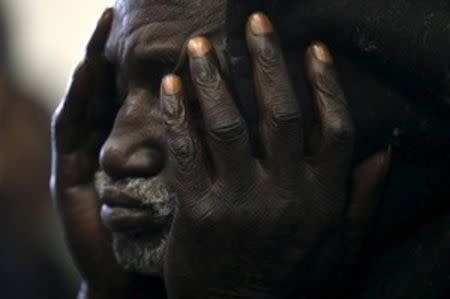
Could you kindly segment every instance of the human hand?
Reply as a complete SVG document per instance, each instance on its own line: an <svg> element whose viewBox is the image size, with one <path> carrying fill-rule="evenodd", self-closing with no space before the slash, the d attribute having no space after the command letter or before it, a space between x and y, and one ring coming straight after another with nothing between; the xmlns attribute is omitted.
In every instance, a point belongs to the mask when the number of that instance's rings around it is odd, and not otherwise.
<svg viewBox="0 0 450 299"><path fill-rule="evenodd" d="M145 296L153 298L164 298L164 288L160 280L140 277L122 270L115 260L111 245L111 236L100 220L100 203L94 185L94 176L98 168L98 158L100 149L110 131L115 115L113 99L114 93L114 76L111 68L104 56L104 47L108 37L113 17L112 9L108 9L103 14L87 47L86 56L73 75L72 82L66 95L53 116L52 131L52 151L53 159L51 185L54 199L62 220L65 236L75 261L84 281L80 293L79 298L140 298Z"/></svg>
<svg viewBox="0 0 450 299"><path fill-rule="evenodd" d="M306 139L302 127L302 111L292 87L284 60L270 21L263 14L255 14L250 19L247 30L248 45L253 61L254 79L260 114L259 132L264 155L262 159L255 158L251 152L247 127L223 79L211 45L207 39L200 37L192 39L188 45L192 81L196 89L203 115L205 133L200 135L186 109L181 79L173 74L165 77L162 84L161 105L167 128L166 137L173 170L173 183L178 193L179 201L168 244L164 272L169 298L285 298L300 294L307 296L335 270L342 253L345 223L353 225L359 222L358 217L345 217L349 195L348 188L354 129L346 102L337 80L332 58L325 45L319 43L311 46L307 53L307 71L317 109L320 128L319 144L313 148L311 157L305 155ZM354 196L374 202L372 194L385 172L387 159L386 153L380 153L365 162L360 171L372 177ZM352 214L370 218L370 211L356 207Z"/></svg>

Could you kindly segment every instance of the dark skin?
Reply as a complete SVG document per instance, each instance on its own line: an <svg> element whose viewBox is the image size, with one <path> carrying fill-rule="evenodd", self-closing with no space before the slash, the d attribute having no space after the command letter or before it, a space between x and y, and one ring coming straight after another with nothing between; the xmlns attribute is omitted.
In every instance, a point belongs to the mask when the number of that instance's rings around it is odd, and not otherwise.
<svg viewBox="0 0 450 299"><path fill-rule="evenodd" d="M112 254L110 235L99 219L100 205L93 181L93 175L98 166L98 157L100 148L109 132L114 115L113 106L104 100L112 97L111 90L113 80L111 69L103 54L105 41L109 33L113 15L112 9L105 11L87 47L85 59L80 64L75 72L67 95L55 113L52 126L53 158L51 187L65 230L66 239L79 269L82 274L84 281L80 291L80 298L145 298L152 294L152 298L164 298L161 282L147 278L143 284L139 275L128 273L120 268Z"/></svg>
<svg viewBox="0 0 450 299"><path fill-rule="evenodd" d="M172 163L174 183L179 195L179 204L172 227L165 264L165 277L169 298L229 298L237 294L240 298L315 298L323 296L320 290L335 271L342 271L340 260L343 251L350 250L344 240L345 228L340 228L345 221L348 173L350 166L354 135L352 122L345 98L337 80L331 55L325 45L318 43L310 47L306 56L308 76L318 113L320 131L318 140L309 156L305 155L308 137L304 138L302 113L271 23L263 14L251 15L247 28L247 42L251 54L259 114L259 138L263 146L263 159L253 156L247 127L223 78L211 45L206 38L194 38L189 43L191 77L201 106L205 128L202 136L196 131L185 105L180 79L175 76L167 76L163 82L161 101L166 124L169 159Z"/></svg>
<svg viewBox="0 0 450 299"><path fill-rule="evenodd" d="M255 63L255 72L263 74L256 88L261 98L262 115L272 115L273 106L268 104L273 99L280 101L278 107L281 114L273 119L281 127L261 124L265 158L259 161L248 152L248 143L242 143L242 157L236 154L227 157L222 162L223 148L236 149L236 140L245 141L245 126L224 82L216 75L219 95L207 94L199 79L194 81L202 109L207 133L216 122L223 124L240 119L239 124L244 126L228 134L226 130L220 133L216 143L206 132L200 138L210 140L204 152L209 151L215 168L217 162L225 167L215 169L225 183L218 189L231 196L226 199L236 204L250 194L247 189L253 184L268 191L271 195L263 199L252 193L245 204L250 216L255 211L266 211L264 219L260 212L246 218L232 206L226 206L216 198L217 211L222 211L215 220L222 221L224 214L235 215L237 236L224 232L226 237L237 238L246 233L244 224L253 219L258 225L257 237L247 240L255 243L258 258L251 261L246 271L251 278L258 267L258 260L267 255L262 248L265 243L263 235L271 225L281 232L299 225L300 220L309 224L301 227L302 232L294 237L293 243L274 249L279 255L272 265L278 267L278 276L269 275L260 281L248 286L235 286L250 291L260 283L273 295L279 290L279 282L285 279L289 291L295 291L290 284L295 265L311 252L311 246L339 222L346 228L330 235L341 235L345 232L346 246L338 245L353 258L358 255L353 253L361 244L361 232L366 230L377 198L376 191L386 173L389 158L386 152L377 153L354 170L353 191L347 191L352 143L352 123L338 84L326 85L335 82L335 72L330 61L324 63L317 60L310 50L306 60L310 62L308 72L321 117L322 130L317 155L306 161L301 153L309 136L302 138L299 106L294 100L300 100L295 97L283 60L276 60L270 72L263 71ZM126 127L119 127L131 115L126 113L133 102L132 122L126 122L129 132L151 132L150 136L135 134L138 143L143 137L161 141L163 148L175 146L173 136L178 133L159 108L160 100L154 102L151 97L125 101L117 114L111 100L115 95L114 74L103 53L113 14L108 10L103 16L87 48L86 58L75 71L72 84L64 101L55 114L53 124L53 165L52 188L65 228L66 238L85 282L80 297L85 298L134 298L139 295L154 298L165 297L159 280L147 277L144 283L139 276L122 270L115 261L111 250L110 235L100 221L98 199L93 184L93 175L98 166L100 148L112 130L109 141ZM170 254L176 253L177 258L169 259L167 279L174 296L186 296L186 285L178 285L177 275L185 273L182 267L187 266L194 271L204 271L186 264L186 257L198 250L193 242L200 231L190 230L171 240ZM201 169L205 166L205 160L190 160L191 164L181 161L182 155L175 155L172 166L166 161L162 164L166 178L179 187L181 202L198 200L198 191L192 183L179 184L179 165ZM206 56L191 58L191 78L198 78L205 64L220 74L212 50ZM328 275L336 257L332 256L330 260L317 257L312 263L313 269L320 269L314 278L320 279ZM258 47L267 47L279 51L277 40L263 35L249 41L251 49L257 53ZM183 107L181 93L177 92L178 96L169 98L164 93L161 103L165 112L177 107ZM244 158L247 167L239 166L243 185L236 189L237 183L228 172L229 166ZM227 252L220 246L207 253L204 267L210 267L209 261ZM189 210L180 210L173 236L180 234L179 224L192 214ZM191 277L195 294L212 291ZM264 88L263 81L268 79L281 77L280 84L270 89ZM283 260L285 252L296 248L304 253L292 255L292 263ZM313 214L305 218L299 217L295 211L302 205ZM304 165L314 166L318 173L307 180ZM206 224L193 218L187 227L201 229ZM317 196L319 178L323 178L323 196ZM205 242L213 242L221 234L208 234ZM195 175L190 178L212 180L208 173L202 172L199 178ZM220 101L220 105L208 106L208 97ZM313 267L318 260L325 261L326 267ZM224 255L225 260L235 261L236 255ZM281 147L282 138L292 137L286 145ZM274 220L284 215L289 216L275 225ZM339 107L337 115L329 115L326 111L333 110ZM209 272L215 284L221 282L213 278L219 273ZM290 194L282 207L282 194ZM316 44L324 54L328 50L321 44ZM269 185L280 190L280 194L270 191ZM179 106L166 108L177 99ZM328 79L317 85L318 76ZM185 243L177 243L184 239L191 243L192 249ZM204 202L214 200L210 192ZM298 189L299 181L309 187ZM325 209L323 215L317 213L322 205ZM281 242L286 237L281 234L276 236ZM219 118L208 118L207 115L224 116ZM274 154L278 151L285 152L286 156ZM138 170L153 171L141 166ZM223 268L224 273L230 274L229 269ZM235 139L232 133L241 132ZM353 204L348 208L348 197ZM302 198L303 203L293 198ZM179 206L185 209L190 204ZM161 156L172 156L162 152ZM193 122L189 117L183 120ZM268 234L268 240L275 236ZM324 249L334 247L328 244ZM183 114L175 113L175 118ZM293 158L290 164L287 157ZM220 284L215 290L220 291ZM198 205L197 212L202 210Z"/></svg>
<svg viewBox="0 0 450 299"><path fill-rule="evenodd" d="M252 140L257 137L257 107L252 88L253 84L244 31L246 19L253 11L264 10L269 14L277 28L293 84L299 97L308 98L308 89L305 84L303 53L309 44L315 39L325 41L335 53L335 60L341 74L343 88L346 92L356 131L353 165L393 143L393 174L389 179L389 192L384 195L368 256L383 256L383 252L413 237L417 230L450 209L450 185L446 179L450 162L447 153L450 148L450 124L445 100L448 96L447 72L449 47L446 31L448 20L448 2L444 0L422 1L380 1L356 0L335 2L310 0L300 1L226 1L222 0L161 2L155 1L117 0L118 9L106 50L108 59L113 62L118 71L118 83L121 93L118 102L132 110L135 104L126 98L130 91L152 89L148 93L152 103L157 102L160 77L170 72L182 73L186 55L185 46L190 37L205 34L212 42L224 74L247 122ZM146 141L153 144L156 149L152 155L140 155L140 163L126 165L124 161L142 148L141 143L116 130L104 148L104 167L112 176L149 177L161 171L161 164L150 162L159 159L164 143L156 131L142 130L141 135L147 134ZM305 131L311 132L313 124L313 106L311 101L302 101ZM129 122L125 114L120 120Z"/></svg>
<svg viewBox="0 0 450 299"><path fill-rule="evenodd" d="M448 1L437 0L427 1L371 1L361 0L339 1L269 1L262 4L279 30L279 35L291 73L299 94L305 93L302 87L303 77L296 69L303 59L298 55L312 40L319 39L325 41L334 52L355 124L356 132L354 160L358 161L390 141L393 145L391 171L388 181L388 189L383 195L369 243L364 254L368 257L354 280L358 280L365 298L445 298L449 288L449 247L445 240L448 233L448 226L442 225L442 219L448 219L450 212L450 186L447 173L450 166L450 160L447 154L450 148L450 130L448 100L449 83L448 79L449 51L450 46L448 36L449 16ZM435 236L434 243L419 233L428 227L431 235ZM230 10L231 22L239 22L239 17ZM425 254L422 250L423 245L433 250L433 254ZM308 118L311 114L305 113L305 126L310 127ZM251 1L241 1L236 5L249 6ZM311 109L306 101L304 111ZM363 296L358 289L356 297Z"/></svg>

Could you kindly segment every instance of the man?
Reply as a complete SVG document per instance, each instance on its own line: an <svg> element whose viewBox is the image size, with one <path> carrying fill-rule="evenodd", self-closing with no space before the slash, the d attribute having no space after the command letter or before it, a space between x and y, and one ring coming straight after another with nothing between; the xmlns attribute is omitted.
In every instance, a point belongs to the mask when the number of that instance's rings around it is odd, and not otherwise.
<svg viewBox="0 0 450 299"><path fill-rule="evenodd" d="M142 248L160 248L164 233L163 224L169 220L171 215L167 212L172 196L169 188L161 187L159 182L142 178L157 177L165 167L161 162L166 158L164 131L156 125L159 117L156 101L150 100L159 97L155 94L160 76L177 66L183 66L183 63L176 64L183 45L188 38L200 34L212 33L210 38L219 50L217 54L225 69L224 72L233 78L234 67L225 68L226 55L220 53L220 49L225 49L224 36L233 37L232 32L227 32L225 18L225 1L209 2L201 7L203 14L196 10L198 3L179 3L171 9L151 2L118 1L117 13L107 50L108 57L118 64L119 74L119 88L127 97L119 95L125 99L118 114L111 134L103 148L101 163L106 173L97 175L102 181L99 190L105 204L102 210L103 220L115 233L115 250L120 262L126 266L146 272L154 272L155 268L145 262L156 260L151 255L161 255L159 250L153 251L148 259L138 257L147 257L148 253ZM377 92L371 96L390 95L385 86L370 79L365 81L354 77ZM89 256L94 260L83 267L94 268L101 259L111 260L107 248ZM88 64L81 67L74 82L76 87L83 87L79 81L84 78L82 71L96 67ZM238 47L237 54L231 49L231 63L246 63ZM254 113L250 110L256 106L251 103L242 107L244 115L251 120ZM86 150L99 147L102 142L94 139L86 141L94 143L78 148ZM66 162L73 163L72 167L65 165L67 169L80 165L74 153ZM147 223L150 215L163 216L160 223ZM92 173L95 163L91 161L81 173ZM298 49L287 52L288 60L298 57ZM142 230L157 232L148 239L142 237ZM196 21L187 23L183 13L196 16ZM93 42L90 49L90 53L98 53L99 46ZM99 128L97 134L107 135L109 131L108 127ZM91 207L89 212L97 224L96 208ZM371 149L369 143L369 148L357 147L360 156ZM392 105L401 102L402 98L397 96L391 96L387 98L395 101ZM153 204L162 200L164 206L155 211ZM363 127L363 133L357 137L360 142L366 131L371 132L370 127ZM77 133L69 136L75 144L76 137L87 133ZM351 87L350 92L356 96L361 90ZM236 92L244 95L249 93L241 88L237 88ZM109 182L117 181L117 187L108 188ZM163 27L158 27L162 20L171 20ZM150 107L140 103L145 99L151 103ZM386 115L382 115L374 119L386 121ZM106 120L101 120L96 125L108 124ZM125 191L117 192L118 187L126 187ZM136 194L141 194L141 201L136 201ZM241 42L238 37L231 46ZM157 197L149 197L149 194L161 194ZM69 232L71 228L69 220L66 224ZM147 207L143 211L137 210L141 206ZM349 67L349 76L355 72ZM365 115L355 114L358 126L358 117ZM83 188L79 191L94 193ZM133 207L129 209L118 208L121 206ZM81 254L82 250L75 250L75 254ZM138 181L129 178L141 177ZM103 272L98 269L93 275ZM69 96L78 90L74 88ZM359 124L369 124L361 120ZM177 31L182 27L186 31ZM258 146L254 150L258 155ZM87 174L85 183L89 183ZM153 23L151 17L157 18ZM281 30L282 39L285 33ZM184 73L181 67L178 72ZM150 31L152 35L144 35ZM82 242L71 246L79 246ZM81 269L87 272L91 269ZM155 71L147 72L150 68ZM102 229L99 223L98 230ZM64 220L69 219L68 214Z"/></svg>

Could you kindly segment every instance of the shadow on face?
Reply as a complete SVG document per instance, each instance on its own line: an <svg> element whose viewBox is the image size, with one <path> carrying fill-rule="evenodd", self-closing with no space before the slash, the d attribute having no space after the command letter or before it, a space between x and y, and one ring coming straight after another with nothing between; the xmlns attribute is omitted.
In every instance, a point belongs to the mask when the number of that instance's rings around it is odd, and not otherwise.
<svg viewBox="0 0 450 299"><path fill-rule="evenodd" d="M103 204L101 214L103 222L113 231L115 253L119 262L128 269L151 274L158 274L161 270L161 264L165 246L165 241L171 221L174 207L175 196L165 178L167 174L166 151L161 116L159 112L159 93L160 81L164 74L174 71L183 72L183 49L188 37L210 33L219 33L223 26L226 1L170 1L162 3L155 1L117 1L115 18L107 47L107 56L114 65L117 72L117 84L119 95L115 101L120 107L111 132L102 149L100 157L101 171L97 174L96 185Z"/></svg>
<svg viewBox="0 0 450 299"><path fill-rule="evenodd" d="M424 7L412 4L401 10L394 10L400 1L380 1L375 4L369 1L358 0L332 5L325 1L262 1L256 4L251 1L168 1L163 4L159 1L118 0L116 4L116 14L106 54L116 67L119 96L115 100L120 106L112 131L102 150L100 161L102 172L98 177L99 192L105 205L102 214L103 220L115 234L116 255L125 266L144 272L158 272L166 235L171 219L175 196L166 182L166 157L162 123L159 108L159 87L162 76L174 71L185 75L185 44L189 38L198 35L207 35L213 42L226 75L232 84L241 110L249 125L252 136L256 135L257 114L247 50L244 41L244 26L247 15L256 10L265 10L274 20L306 118L305 129L311 128L313 119L310 99L303 74L303 59L305 48L312 40L321 39L328 43L335 54L343 85L352 110L357 130L355 163L391 143L394 148L393 172L377 224L380 228L375 238L380 248L407 237L415 227L429 220L440 208L448 206L446 198L450 193L447 182L431 183L425 177L440 177L450 163L441 153L450 147L450 125L447 119L448 110L443 103L446 88L439 76L443 74L442 67L433 68L434 63L426 64L422 58L434 51L429 46L418 42L426 29L418 25L424 20L415 18ZM427 31L443 46L437 54L441 58L448 45L437 27L440 21L430 20ZM431 12L442 2L435 0L427 5ZM414 208L403 206L409 200L418 203ZM438 189L440 194L432 196L425 190ZM414 186L405 183L405 176L415 182ZM422 80L425 73L435 80ZM390 21L394 26L386 26Z"/></svg>

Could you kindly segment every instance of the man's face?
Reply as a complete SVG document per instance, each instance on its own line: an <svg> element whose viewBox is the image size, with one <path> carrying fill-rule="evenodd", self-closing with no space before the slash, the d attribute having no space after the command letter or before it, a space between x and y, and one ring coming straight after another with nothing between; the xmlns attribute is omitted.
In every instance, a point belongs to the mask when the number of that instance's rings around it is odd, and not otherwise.
<svg viewBox="0 0 450 299"><path fill-rule="evenodd" d="M225 1L135 1L118 1L116 5L115 18L107 49L107 56L114 63L117 74L117 85L119 97L115 100L120 106L113 128L101 151L100 160L101 169L96 176L96 184L102 203L101 218L106 225L113 233L113 246L116 257L121 265L128 269L148 274L160 274L166 239L174 210L176 196L167 183L166 146L164 140L164 130L159 109L159 95L160 81L164 75L175 70L182 59L183 48L189 37L208 33L217 32L222 28Z"/></svg>

